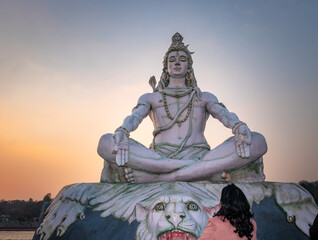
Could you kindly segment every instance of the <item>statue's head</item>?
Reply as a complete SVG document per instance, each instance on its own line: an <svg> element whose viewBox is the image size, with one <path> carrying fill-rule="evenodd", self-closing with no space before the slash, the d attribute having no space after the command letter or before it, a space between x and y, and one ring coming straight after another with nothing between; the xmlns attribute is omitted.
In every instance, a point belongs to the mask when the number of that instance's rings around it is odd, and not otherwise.
<svg viewBox="0 0 318 240"><path fill-rule="evenodd" d="M193 65L193 61L191 55L193 53L188 50L188 45L184 45L183 41L182 43L183 38L179 33L175 33L172 38L172 42L169 48L164 57L163 66L163 72L161 76L158 88L164 88L168 86L169 82L170 74L169 76L168 66L170 57L179 57L181 62L182 61L186 61L187 63L187 71L185 75L185 83L187 87L197 87L197 85L192 66ZM178 55L180 56L175 56Z"/></svg>

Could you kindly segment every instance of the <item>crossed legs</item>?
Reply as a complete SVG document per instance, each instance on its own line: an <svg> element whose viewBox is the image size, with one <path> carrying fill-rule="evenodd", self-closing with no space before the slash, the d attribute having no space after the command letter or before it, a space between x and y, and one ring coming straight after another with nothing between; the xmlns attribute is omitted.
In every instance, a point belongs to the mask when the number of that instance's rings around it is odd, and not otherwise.
<svg viewBox="0 0 318 240"><path fill-rule="evenodd" d="M115 155L111 150L111 140L112 134L103 135L100 140L98 147L98 153L105 161L105 168L109 167L114 175L118 174L125 177L108 180L111 181L120 182L124 181L140 183L178 181L196 181L213 179L213 175L218 174L220 175L224 172L230 172L244 167L254 162L266 153L267 149L265 138L260 133L252 132L252 143L250 146L250 157L246 158L242 158L237 155L235 148L234 138L232 137L210 151L200 160L169 159L147 148L141 144L135 141L130 139L129 158L128 163L123 167L116 166ZM107 173L104 168L103 172Z"/></svg>

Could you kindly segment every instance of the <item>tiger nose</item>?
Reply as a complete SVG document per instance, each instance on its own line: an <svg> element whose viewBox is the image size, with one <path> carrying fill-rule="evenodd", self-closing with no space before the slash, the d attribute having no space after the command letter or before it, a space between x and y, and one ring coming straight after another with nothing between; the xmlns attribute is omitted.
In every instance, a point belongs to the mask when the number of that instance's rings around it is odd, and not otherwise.
<svg viewBox="0 0 318 240"><path fill-rule="evenodd" d="M185 217L185 214L183 213L166 213L166 218L170 223L174 225L174 226L176 229L181 222L182 222Z"/></svg>

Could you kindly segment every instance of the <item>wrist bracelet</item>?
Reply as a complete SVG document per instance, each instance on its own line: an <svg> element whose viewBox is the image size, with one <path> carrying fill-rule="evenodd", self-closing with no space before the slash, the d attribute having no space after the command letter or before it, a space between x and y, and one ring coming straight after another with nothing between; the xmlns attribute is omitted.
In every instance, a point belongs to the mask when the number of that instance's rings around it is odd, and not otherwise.
<svg viewBox="0 0 318 240"><path fill-rule="evenodd" d="M247 127L246 123L245 123L241 121L238 122L234 125L232 129L232 133L235 134L236 130L242 125L246 125Z"/></svg>
<svg viewBox="0 0 318 240"><path fill-rule="evenodd" d="M116 132L120 131L124 133L125 134L128 139L130 135L129 133L126 129L122 127L118 127L115 131Z"/></svg>

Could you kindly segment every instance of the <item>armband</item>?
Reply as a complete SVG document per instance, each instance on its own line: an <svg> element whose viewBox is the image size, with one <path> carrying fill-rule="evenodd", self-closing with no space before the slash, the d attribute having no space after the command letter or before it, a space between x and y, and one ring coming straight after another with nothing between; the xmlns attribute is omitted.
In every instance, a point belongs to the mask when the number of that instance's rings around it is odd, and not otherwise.
<svg viewBox="0 0 318 240"><path fill-rule="evenodd" d="M128 139L130 135L129 133L126 129L122 127L118 127L115 131L115 132L119 132L119 131L123 132L126 136Z"/></svg>
<svg viewBox="0 0 318 240"><path fill-rule="evenodd" d="M247 124L241 121L238 122L234 125L232 129L232 133L235 134L237 129L242 125L246 125Z"/></svg>
<svg viewBox="0 0 318 240"><path fill-rule="evenodd" d="M132 109L132 113L134 113L135 110L137 110L139 106L143 106L147 107L148 106L144 103L139 103Z"/></svg>
<svg viewBox="0 0 318 240"><path fill-rule="evenodd" d="M225 105L223 103L219 102L220 103L216 103L218 104L222 107L226 109L227 109Z"/></svg>

